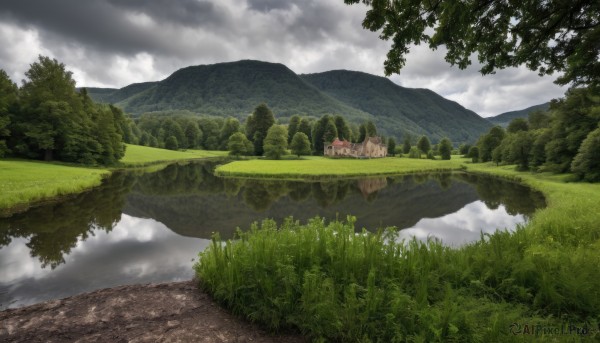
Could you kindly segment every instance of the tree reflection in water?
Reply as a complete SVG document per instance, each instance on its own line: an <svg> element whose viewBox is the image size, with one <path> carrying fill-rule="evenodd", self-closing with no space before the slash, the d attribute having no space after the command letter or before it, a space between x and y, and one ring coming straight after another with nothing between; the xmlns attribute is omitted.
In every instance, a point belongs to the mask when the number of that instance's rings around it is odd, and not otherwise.
<svg viewBox="0 0 600 343"><path fill-rule="evenodd" d="M302 221L317 215L332 219L345 214L351 214L359 217L359 224L371 229L379 225L394 225L400 228L409 227L424 217L434 218L455 212L470 202L480 199L492 210L503 204L511 215L522 214L529 217L537 208L545 206L543 195L520 185L495 178L463 173L436 173L362 179L331 180L323 182L227 179L214 176L215 162L172 164L157 172L128 171L115 173L100 187L70 199L34 208L24 213L0 220L0 247L6 246L16 237L25 238L32 257L38 258L44 267L54 268L61 264L80 239L85 241L95 228L110 232L119 221L123 212L135 217L153 218L180 235L209 238L213 231L220 231L223 237L230 237L237 226L245 229L254 221L268 217L280 220L292 214Z"/></svg>

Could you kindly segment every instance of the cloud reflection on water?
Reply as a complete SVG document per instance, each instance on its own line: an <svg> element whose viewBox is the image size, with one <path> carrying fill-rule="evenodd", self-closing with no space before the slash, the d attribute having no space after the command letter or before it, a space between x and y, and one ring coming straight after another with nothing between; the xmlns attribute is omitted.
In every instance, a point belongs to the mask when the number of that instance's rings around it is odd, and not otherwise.
<svg viewBox="0 0 600 343"><path fill-rule="evenodd" d="M73 295L75 290L80 293L102 288L126 284L187 280L193 277L192 261L210 242L206 239L183 237L174 233L161 223L151 219L136 218L124 214L120 221L110 233L100 229L93 229L93 235L84 240L80 240L70 254L65 257L65 263L58 266L53 270L49 268L43 268L38 259L30 256L30 252L26 245L28 239L16 238L6 247L0 250L0 309L21 306L47 300Z"/></svg>
<svg viewBox="0 0 600 343"><path fill-rule="evenodd" d="M400 231L399 238L408 240L414 237L420 240L425 240L429 237L441 239L444 244L453 246L457 246L478 240L482 233L492 233L497 230L507 229L511 231L515 229L517 225L525 222L524 216L520 214L513 216L508 214L504 205L500 205L497 209L490 209L481 201L476 201L466 205L458 211L438 218L423 218L412 227Z"/></svg>

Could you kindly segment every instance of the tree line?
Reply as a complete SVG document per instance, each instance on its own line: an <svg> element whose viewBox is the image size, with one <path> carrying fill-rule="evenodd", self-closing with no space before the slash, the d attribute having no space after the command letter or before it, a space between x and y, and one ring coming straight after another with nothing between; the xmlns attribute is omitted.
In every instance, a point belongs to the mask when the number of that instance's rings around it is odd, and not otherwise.
<svg viewBox="0 0 600 343"><path fill-rule="evenodd" d="M326 114L319 118L295 115L291 117L286 125L277 122L270 108L265 104L258 105L244 123L233 117L228 118L200 116L184 113L145 114L134 119L127 116L117 106L94 103L85 89L77 89L71 73L65 69L65 65L47 57L40 56L25 74L27 78L20 88L0 69L0 156L10 156L33 159L54 160L92 165L114 165L125 153L126 143L173 150L184 149L229 150L232 156L251 155L277 159L290 152L296 155L322 155L325 146L337 138L355 143L362 142L368 137L377 136L379 131L372 121L367 121L359 125L347 122L343 116ZM417 149L419 159L422 153L432 158L440 145L443 158L449 158L452 145L446 138L432 148L427 137L422 136ZM382 142L388 146L388 156L402 153L393 137L386 138L382 136ZM406 149L406 138L403 153L410 154L410 148Z"/></svg>
<svg viewBox="0 0 600 343"><path fill-rule="evenodd" d="M72 78L72 73L66 70L64 64L47 57L39 56L38 60L31 64L21 87L12 82L4 70L0 70L0 157L7 155L33 159L54 160L95 165L107 165L116 163L124 154L125 148L123 141L124 132L130 123L121 110L113 106L95 104L85 90L79 91L75 88L75 82Z"/></svg>
<svg viewBox="0 0 600 343"><path fill-rule="evenodd" d="M579 179L593 182L600 180L600 94L591 88L571 88L564 98L552 101L548 112L537 111L530 113L527 119L517 118L510 122L506 130L499 126L491 128L489 132L481 136L476 145L469 149L468 156L472 158L473 162L487 162L492 161L498 164L516 164L519 170L547 171L557 173L573 172Z"/></svg>

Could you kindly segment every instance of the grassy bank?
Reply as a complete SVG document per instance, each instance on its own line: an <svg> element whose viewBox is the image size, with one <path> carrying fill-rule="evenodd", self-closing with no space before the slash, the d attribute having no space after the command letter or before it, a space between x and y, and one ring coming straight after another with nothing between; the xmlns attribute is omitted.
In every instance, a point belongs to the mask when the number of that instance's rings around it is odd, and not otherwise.
<svg viewBox="0 0 600 343"><path fill-rule="evenodd" d="M390 232L355 234L351 223L313 221L304 225L290 220L279 226L268 220L222 246L218 240L201 254L200 263L194 266L203 286L223 303L234 311L275 330L286 328L296 329L315 339L347 341L435 341L487 342L542 341L561 342L584 341L594 342L599 339L600 299L600 184L568 183L569 176L515 172L514 166L498 167L488 164L473 164L457 159L451 163L464 164L467 171L490 174L521 181L543 192L547 198L548 208L539 210L528 223L513 233L498 232L478 242L459 248L447 248L435 242L388 245ZM426 161L416 161L416 172L423 170ZM262 161L250 161L254 173ZM432 160L431 166L449 162ZM399 172L410 172L410 168L405 165ZM289 173L287 166L281 166L282 173ZM409 160L399 159L392 162L403 163Z"/></svg>
<svg viewBox="0 0 600 343"><path fill-rule="evenodd" d="M25 160L0 160L0 211L32 202L79 192L100 185L102 178L110 174L110 170L80 167Z"/></svg>
<svg viewBox="0 0 600 343"><path fill-rule="evenodd" d="M111 169L85 167L65 164L26 160L13 159L9 160L0 160L0 216L25 209L32 203L39 201L78 193L100 185L103 179L111 173ZM182 151L175 151L132 145L128 145L125 155L121 161L124 167L134 167L180 160L188 160L222 156L227 152L194 150Z"/></svg>
<svg viewBox="0 0 600 343"><path fill-rule="evenodd" d="M258 159L237 161L220 166L216 169L216 174L220 176L235 177L245 177L250 178L254 177L286 179L313 179L333 177L354 177L384 175L394 175L424 171L444 171L460 169L467 160L456 157L449 161L419 159L397 158L371 159L333 159L321 157L305 157L299 160L283 160L279 161Z"/></svg>

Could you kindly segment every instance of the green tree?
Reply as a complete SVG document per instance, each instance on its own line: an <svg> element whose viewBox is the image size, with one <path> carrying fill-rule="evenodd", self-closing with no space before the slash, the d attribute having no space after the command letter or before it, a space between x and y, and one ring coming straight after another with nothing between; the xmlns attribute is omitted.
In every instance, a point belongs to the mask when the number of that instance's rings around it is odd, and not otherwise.
<svg viewBox="0 0 600 343"><path fill-rule="evenodd" d="M365 125L366 130L366 134L368 137L372 137L377 136L377 129L375 125L372 121L369 120Z"/></svg>
<svg viewBox="0 0 600 343"><path fill-rule="evenodd" d="M496 126L491 128L489 132L481 137L478 143L479 157L480 162L489 162L492 158L492 153L494 149L500 145L505 136L505 132L503 128L499 126Z"/></svg>
<svg viewBox="0 0 600 343"><path fill-rule="evenodd" d="M145 146L149 146L150 136L147 132L144 131L141 136L139 142L140 145Z"/></svg>
<svg viewBox="0 0 600 343"><path fill-rule="evenodd" d="M418 0L403 2L360 0L344 0L348 4L363 3L370 7L363 22L364 28L381 33L380 37L385 40L392 39L393 43L385 61L385 74L399 73L406 61L405 56L409 51L412 44L426 43L433 50L443 45L447 50L446 61L463 69L470 65L473 54L477 54L482 74L489 74L498 69L523 65L542 74L565 73L555 81L560 84L591 85L597 87L600 83L600 47L597 43L600 30L600 7L595 0L587 0L566 2L558 0L540 1L464 1L442 0L438 1Z"/></svg>
<svg viewBox="0 0 600 343"><path fill-rule="evenodd" d="M546 162L546 158L545 147L547 143L551 138L551 130L546 128L546 129L533 130L533 143L531 149L531 156L530 165L535 171Z"/></svg>
<svg viewBox="0 0 600 343"><path fill-rule="evenodd" d="M516 118L512 120L511 120L507 128L507 132L510 133L515 133L521 131L528 131L529 129L529 125L527 120L523 118Z"/></svg>
<svg viewBox="0 0 600 343"><path fill-rule="evenodd" d="M337 114L334 118L334 122L336 127L337 133L338 138L341 140L346 140L350 141L351 139L351 134L350 129L348 125L343 117Z"/></svg>
<svg viewBox="0 0 600 343"><path fill-rule="evenodd" d="M572 163L572 171L581 179L590 182L596 182L600 181L600 128L597 128L588 134L586 138L582 143Z"/></svg>
<svg viewBox="0 0 600 343"><path fill-rule="evenodd" d="M311 151L311 147L308 138L304 133L300 132L296 132L296 133L292 139L290 146L291 152L299 157L302 155L310 155Z"/></svg>
<svg viewBox="0 0 600 343"><path fill-rule="evenodd" d="M403 145L402 150L404 154L408 154L410 152L411 148L410 137L405 137L403 143Z"/></svg>
<svg viewBox="0 0 600 343"><path fill-rule="evenodd" d="M337 137L337 130L334 123L333 118L329 115L323 115L314 125L312 134L313 142L313 149L316 154L323 154L325 142L330 142Z"/></svg>
<svg viewBox="0 0 600 343"><path fill-rule="evenodd" d="M240 123L238 119L232 117L228 117L225 121L223 126L220 132L220 150L227 150L228 140L233 134L240 131Z"/></svg>
<svg viewBox="0 0 600 343"><path fill-rule="evenodd" d="M11 122L10 118L15 112L18 101L18 87L10 79L4 70L0 69L0 158L9 152L7 140L10 135L10 131L9 126Z"/></svg>
<svg viewBox="0 0 600 343"><path fill-rule="evenodd" d="M268 108L266 104L262 103L256 107L252 115L248 119L246 125L246 136L253 142L255 149L255 155L262 156L264 152L263 147L264 146L263 141L265 138L270 127L274 125L275 121L272 111Z"/></svg>
<svg viewBox="0 0 600 343"><path fill-rule="evenodd" d="M174 136L168 136L165 141L165 148L171 150L177 150L179 147L179 145L176 137Z"/></svg>
<svg viewBox="0 0 600 343"><path fill-rule="evenodd" d="M212 118L199 118L198 123L199 127L202 133L202 145L205 149L210 150L218 150L220 146L220 129L218 124L216 120Z"/></svg>
<svg viewBox="0 0 600 343"><path fill-rule="evenodd" d="M423 135L419 140L417 144L418 150L425 154L426 154L430 151L431 147L431 144L427 136Z"/></svg>
<svg viewBox="0 0 600 343"><path fill-rule="evenodd" d="M301 120L300 116L296 115L293 115L290 119L288 127L288 143L291 143L293 137L299 129L299 127Z"/></svg>
<svg viewBox="0 0 600 343"><path fill-rule="evenodd" d="M479 162L479 148L476 146L472 146L469 151L468 156L470 158L471 158L473 163L475 163Z"/></svg>
<svg viewBox="0 0 600 343"><path fill-rule="evenodd" d="M308 118L302 118L302 120L301 120L298 128L298 132L301 132L305 134L309 139L309 141L312 141L312 127L311 123Z"/></svg>
<svg viewBox="0 0 600 343"><path fill-rule="evenodd" d="M202 140L202 132L199 127L197 122L190 120L189 119L183 128L187 143L187 148L195 148L199 146Z"/></svg>
<svg viewBox="0 0 600 343"><path fill-rule="evenodd" d="M393 156L395 156L396 143L393 137L390 137L388 140L387 147L388 155Z"/></svg>
<svg viewBox="0 0 600 343"><path fill-rule="evenodd" d="M166 146L166 140L171 136L175 137L178 143L178 148L181 147L187 146L188 143L183 130L180 124L176 121L171 118L165 118L161 125L162 130L163 128L164 136L162 137L158 137L164 140ZM175 150L174 148L170 150Z"/></svg>
<svg viewBox="0 0 600 343"><path fill-rule="evenodd" d="M264 150L266 158L271 159L279 159L287 153L287 139L288 135L286 126L281 125L272 125L269 129L266 136L264 140Z"/></svg>
<svg viewBox="0 0 600 343"><path fill-rule="evenodd" d="M552 134L551 140L545 146L547 159L545 165L545 169L557 172L565 172L569 171L573 159L578 152L579 147L588 134L596 128L600 120L600 97L596 91L588 89L571 89L566 93L566 97L560 100L552 100L550 107L552 115L550 127Z"/></svg>
<svg viewBox="0 0 600 343"><path fill-rule="evenodd" d="M529 164L533 142L532 136L529 132L523 131L519 131L513 134L511 141L510 152L510 160L517 164L517 170L525 170L529 169Z"/></svg>
<svg viewBox="0 0 600 343"><path fill-rule="evenodd" d="M550 120L550 116L548 112L537 110L539 111L533 111L528 114L528 118L529 128L533 130L550 127L549 126Z"/></svg>
<svg viewBox="0 0 600 343"><path fill-rule="evenodd" d="M367 131L366 125L365 124L361 124L359 127L359 133L358 142L364 142L365 138L368 136Z"/></svg>
<svg viewBox="0 0 600 343"><path fill-rule="evenodd" d="M452 147L453 149L452 142L447 138L443 138L440 142L438 150L442 160L449 160L451 159Z"/></svg>
<svg viewBox="0 0 600 343"><path fill-rule="evenodd" d="M84 131L84 118L80 115L83 109L81 98L77 95L71 72L66 71L64 64L58 62L47 57L39 56L38 61L31 64L29 70L25 73L28 79L24 82L20 92L23 111L20 115L16 124L21 135L21 144L16 148L19 153L28 157L50 160L54 159L54 154L62 149L69 138L68 132L71 130Z"/></svg>
<svg viewBox="0 0 600 343"><path fill-rule="evenodd" d="M467 156L469 151L472 145L464 143L459 146L459 154L460 154L466 157Z"/></svg>
<svg viewBox="0 0 600 343"><path fill-rule="evenodd" d="M416 146L412 146L410 150L408 156L410 158L419 159L421 156L421 154L419 150Z"/></svg>
<svg viewBox="0 0 600 343"><path fill-rule="evenodd" d="M247 139L247 137L241 132L235 132L229 137L228 142L228 146L229 154L235 156L246 155L250 155L254 153L254 147L251 141Z"/></svg>

